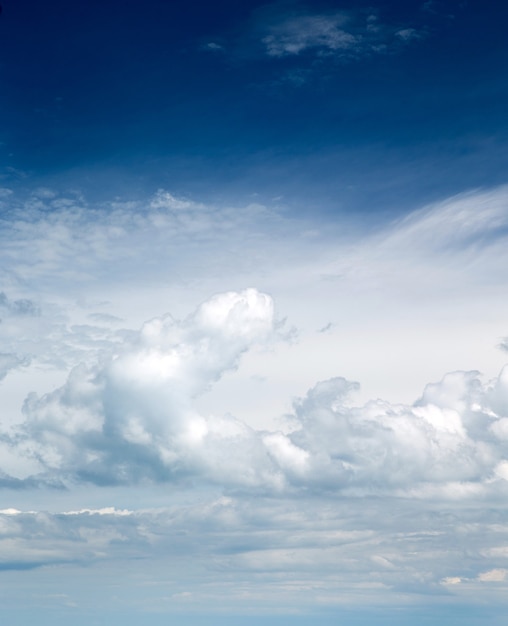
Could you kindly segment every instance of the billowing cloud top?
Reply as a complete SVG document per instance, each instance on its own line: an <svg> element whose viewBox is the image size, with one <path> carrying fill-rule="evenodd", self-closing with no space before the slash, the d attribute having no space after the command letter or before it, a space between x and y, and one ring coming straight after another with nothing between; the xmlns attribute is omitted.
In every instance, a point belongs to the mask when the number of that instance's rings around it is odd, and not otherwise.
<svg viewBox="0 0 508 626"><path fill-rule="evenodd" d="M236 368L242 354L257 344L273 340L277 333L272 298L253 289L216 295L181 322L168 315L150 320L111 357L93 367L75 366L63 387L41 397L31 393L24 405L25 420L11 443L37 459L46 478L93 482L99 484L135 483L140 480L177 481L190 477L229 488L260 489L269 493L309 489L355 495L382 493L424 496L439 493L460 497L504 488L508 475L508 366L495 381L483 385L475 372L454 372L440 382L426 387L420 399L412 407L374 400L363 406L353 407L348 395L359 386L340 377L320 382L295 404L290 427L283 431L257 430L230 415L202 415L193 402L227 372Z"/></svg>

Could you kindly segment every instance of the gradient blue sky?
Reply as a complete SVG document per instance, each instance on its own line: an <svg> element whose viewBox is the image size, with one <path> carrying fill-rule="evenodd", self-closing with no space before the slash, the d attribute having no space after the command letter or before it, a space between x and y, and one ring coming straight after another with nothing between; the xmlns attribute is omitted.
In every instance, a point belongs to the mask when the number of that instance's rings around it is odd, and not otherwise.
<svg viewBox="0 0 508 626"><path fill-rule="evenodd" d="M147 2L32 2L3 0L0 26L0 609L8 624L193 626L238 625L401 626L505 624L508 596L508 178L506 5L461 0L408 2L289 1Z"/></svg>
<svg viewBox="0 0 508 626"><path fill-rule="evenodd" d="M90 193L137 194L162 186L199 200L244 201L249 194L268 200L279 197L295 211L358 212L403 211L468 187L505 183L507 89L503 70L507 63L504 26L508 9L501 4L453 1L357 3L317 2L166 2L121 2L6 2L2 19L1 55L2 159L9 184L26 187L18 178L23 171L35 180L76 182ZM296 32L282 33L292 18L295 29L306 29L297 52L269 48L268 37L298 38ZM348 16L347 30L356 38L341 49L333 39L337 15ZM324 16L321 25L311 24L311 15Z"/></svg>

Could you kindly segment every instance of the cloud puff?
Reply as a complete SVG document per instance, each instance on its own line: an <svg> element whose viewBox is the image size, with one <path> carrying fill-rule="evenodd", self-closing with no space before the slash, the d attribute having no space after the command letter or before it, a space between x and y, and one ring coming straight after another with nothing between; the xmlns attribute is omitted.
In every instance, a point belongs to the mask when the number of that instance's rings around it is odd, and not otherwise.
<svg viewBox="0 0 508 626"><path fill-rule="evenodd" d="M310 489L354 495L377 494L402 494L422 497L435 492L459 498L502 487L508 479L508 366L495 381L483 384L477 372L457 372L446 375L439 383L427 385L420 399L412 405L397 405L378 400L354 407L350 396L359 386L340 377L320 382L295 404L288 431L257 431L232 416L203 415L194 408L194 400L229 371L237 367L242 353L274 336L276 328L272 298L253 289L216 295L181 322L167 316L153 319L110 360L91 368L82 365L74 368L64 386L44 396L30 395L24 405L25 420L15 442L27 455L37 458L47 475L103 484L134 483L140 480L179 481L190 477L232 488L252 488L278 492Z"/></svg>
<svg viewBox="0 0 508 626"><path fill-rule="evenodd" d="M345 401L355 385L340 378L320 383L302 400L296 404L295 418L298 426L289 438L309 455L307 481L318 487L361 493L406 492L425 494L428 489L438 486L451 495L455 489L459 497L497 480L503 473L508 453L504 428L508 406L508 366L495 381L483 386L476 372L457 372L446 375L440 383L427 385L422 396L413 406L395 405L380 400L368 402L364 407L352 407Z"/></svg>
<svg viewBox="0 0 508 626"><path fill-rule="evenodd" d="M298 55L305 52L312 52L321 56L330 55L340 58L356 58L367 54L383 52L422 36L416 29L408 27L403 28L391 27L380 23L376 15L371 13L359 12L312 13L308 12L272 19L266 27L267 33L262 39L267 55L274 57L281 57Z"/></svg>
<svg viewBox="0 0 508 626"><path fill-rule="evenodd" d="M198 308L194 314L179 322L168 316L151 320L144 325L137 337L105 365L93 368L75 367L64 386L40 398L33 394L25 401L24 411L27 418L18 442L30 454L36 456L44 468L99 483L132 482L147 476L155 480L166 480L200 472L205 478L227 480L227 475L236 463L239 474L233 474L229 480L249 480L250 465L260 445L250 428L231 417L205 419L192 408L192 399L203 393L227 371L236 368L241 354L258 342L265 341L276 332L272 298L251 289L239 293L229 292L215 296ZM221 462L224 454L229 459L225 465Z"/></svg>

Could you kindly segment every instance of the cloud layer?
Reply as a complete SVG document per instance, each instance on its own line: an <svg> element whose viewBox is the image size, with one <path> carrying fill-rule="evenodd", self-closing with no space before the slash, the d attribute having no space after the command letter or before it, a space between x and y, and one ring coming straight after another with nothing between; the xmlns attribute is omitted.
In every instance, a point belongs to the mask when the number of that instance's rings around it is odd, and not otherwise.
<svg viewBox="0 0 508 626"><path fill-rule="evenodd" d="M37 571L64 595L53 604L72 603L82 610L86 609L89 580L101 568L110 574L94 595L94 605L99 611L121 602L131 609L167 612L188 609L210 613L241 610L254 614L271 610L304 612L312 608L357 608L367 603L373 608L428 604L431 597L434 605L469 602L473 594L477 601L506 604L507 576L507 511L500 508L494 520L491 511L474 503L415 502L402 499L356 498L246 498L240 495L226 497L209 494L197 502L172 504L160 509L117 509L110 507L49 512L8 509L0 511L0 571L10 572L5 584L15 593L16 571L33 571L32 580L38 580ZM64 574L72 569L79 577L82 586L73 585ZM148 558L151 567L142 566Z"/></svg>

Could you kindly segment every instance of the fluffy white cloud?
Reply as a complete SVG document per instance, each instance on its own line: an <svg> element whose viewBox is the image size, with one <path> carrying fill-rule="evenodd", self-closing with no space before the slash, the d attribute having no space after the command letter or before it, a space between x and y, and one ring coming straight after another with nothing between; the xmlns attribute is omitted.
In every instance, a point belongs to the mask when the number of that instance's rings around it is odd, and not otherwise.
<svg viewBox="0 0 508 626"><path fill-rule="evenodd" d="M12 444L38 460L47 476L102 484L135 483L141 480L180 481L190 477L229 488L257 489L280 492L311 489L352 495L393 494L423 497L441 492L459 498L505 489L508 472L508 367L493 381L483 384L477 372L453 372L439 382L427 385L420 399L412 405L396 405L379 399L355 407L350 396L359 386L340 377L320 382L296 403L286 431L257 430L231 415L204 414L196 409L195 401L226 373L236 368L243 353L277 335L272 298L253 289L216 295L180 322L168 315L151 320L112 357L90 368L82 364L73 369L65 385L44 396L30 395L24 405L25 420Z"/></svg>
<svg viewBox="0 0 508 626"><path fill-rule="evenodd" d="M219 450L220 437L211 434L220 429L242 432L248 449L260 451L260 466L247 472L255 484L268 475L280 486L311 478L315 464L311 443L301 435L276 432L273 418L289 410L291 397L302 396L312 383L342 374L362 382L360 407L369 397L391 398L384 406L423 422L413 407L391 407L401 396L409 406L425 380L435 380L446 370L477 367L493 377L506 355L492 348L506 332L504 294L506 250L506 187L462 195L423 209L373 232L339 234L337 226L311 230L306 223L255 205L241 209L204 206L161 191L145 202L90 206L81 198L38 192L23 204L12 195L0 231L0 265L6 293L0 299L0 334L6 379L0 387L4 423L26 420L18 411L29 389L38 391L25 406L35 433L46 403L48 418L71 438L73 423L102 424L105 408L131 416L122 427L127 442L151 441L143 421L157 422L158 405L184 407L195 421L190 439L216 442L206 450ZM144 330L145 354L136 354L139 333L131 330L147 318L168 309L180 317L211 292L252 284L274 295L281 310L300 328L298 342L263 353L248 349L252 338L245 334L243 347L228 339L221 348L214 339L213 322L226 337L229 322L194 319L204 336L182 339L193 357L174 371L179 391L166 384L175 354L166 346L149 351L149 323ZM492 427L499 441L506 441L502 392L490 393L490 409L499 418ZM233 376L214 378L212 368L218 373L245 346L243 368ZM115 409L115 398L131 394L138 393L139 412ZM193 346L208 337L211 361L198 363ZM156 338L172 325L168 318L153 323ZM203 449L184 467L203 467ZM150 405L149 397L149 377L160 380ZM440 422L441 416L426 409L426 421ZM447 413L447 428L458 428L458 421ZM48 448L59 458L63 443ZM62 384L72 367L78 367L63 388ZM122 353L115 372L111 358ZM496 464L496 476L504 475L503 464ZM49 368L59 368L58 376L49 377ZM350 470L358 483L363 472ZM261 426L271 431L266 435L255 432ZM89 443L79 442L78 449L89 450ZM315 332L328 326L328 334ZM30 360L31 368L18 368ZM88 388L78 381L89 379Z"/></svg>
<svg viewBox="0 0 508 626"><path fill-rule="evenodd" d="M235 369L242 354L253 345L276 336L276 326L272 298L251 288L243 292L229 292L213 297L198 308L194 314L179 322L168 316L146 322L137 337L104 364L91 368L82 365L74 368L64 386L40 398L33 394L26 400L24 410L27 419L19 436L19 445L39 460L43 467L94 482L132 482L147 476L159 481L199 473L212 480L249 481L259 465L254 458L264 455L262 446L250 428L231 417L202 417L192 407L192 399L203 393L227 371Z"/></svg>
<svg viewBox="0 0 508 626"><path fill-rule="evenodd" d="M372 401L361 407L353 407L344 402L353 385L342 379L334 379L317 385L296 407L297 428L290 436L293 442L309 453L309 479L315 486L355 493L407 493L424 495L435 485L442 487L447 494L457 490L457 496L477 493L480 486L488 488L503 475L499 469L508 457L505 437L496 435L504 425L508 395L507 366L496 381L482 385L477 373L457 372L446 375L440 383L428 385L421 398L413 406L395 405L381 401Z"/></svg>

